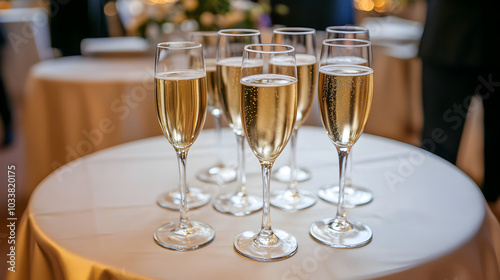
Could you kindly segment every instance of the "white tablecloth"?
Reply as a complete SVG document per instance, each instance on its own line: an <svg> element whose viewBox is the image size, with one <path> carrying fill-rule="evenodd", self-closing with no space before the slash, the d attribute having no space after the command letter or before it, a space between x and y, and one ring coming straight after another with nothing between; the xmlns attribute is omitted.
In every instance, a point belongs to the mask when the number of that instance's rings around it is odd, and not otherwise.
<svg viewBox="0 0 500 280"><path fill-rule="evenodd" d="M415 147L376 136L363 135L354 148L353 182L374 191L374 201L367 205L348 210L348 217L362 221L370 226L374 233L372 242L365 247L354 249L334 249L315 242L308 234L310 224L317 219L335 216L336 207L323 201L308 209L296 212L286 212L275 208L271 210L273 227L289 231L298 239L299 247L297 254L286 260L268 263L252 261L239 256L233 250L233 239L240 232L260 226L261 214L242 217L224 215L207 206L191 211L190 218L211 224L216 231L216 238L209 246L194 251L178 252L162 248L153 241L153 231L165 222L179 219L179 212L162 209L155 204L156 197L165 190L176 188L178 180L175 152L164 137L157 137L126 144L90 155L68 165L73 170L60 176L56 172L43 181L34 192L18 232L17 272L8 274L11 279L40 279L41 274L50 279L317 279L500 279L500 226L487 207L477 186L455 166ZM312 179L299 185L314 191L326 183L336 182L338 178L337 154L322 128L303 127L299 133L298 148L298 162L312 171ZM195 173L212 162L215 156L213 131L207 129L200 136L188 155L188 184L202 187L215 194L228 188L201 183L195 179ZM249 191L261 193L260 167L257 160L247 150L247 165ZM226 130L224 134L228 157L235 157L234 135ZM287 162L286 149L276 163L276 167ZM284 188L283 184L272 181L271 189Z"/></svg>

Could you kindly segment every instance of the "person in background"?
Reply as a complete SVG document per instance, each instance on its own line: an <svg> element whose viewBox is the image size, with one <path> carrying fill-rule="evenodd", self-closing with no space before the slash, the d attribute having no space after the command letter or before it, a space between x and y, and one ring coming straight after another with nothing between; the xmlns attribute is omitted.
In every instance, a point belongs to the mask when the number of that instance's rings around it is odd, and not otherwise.
<svg viewBox="0 0 500 280"><path fill-rule="evenodd" d="M7 146L11 144L13 140L13 132L12 117L12 113L8 96L8 94L4 85L3 78L0 72L0 117L3 123L4 134L2 142L2 146ZM0 65L2 65L1 60L1 56L3 48L6 42L6 39L3 28L0 24Z"/></svg>
<svg viewBox="0 0 500 280"><path fill-rule="evenodd" d="M498 200L500 192L500 144L500 75L500 47L497 42L500 35L500 26L497 21L500 1L492 0L467 1L441 0L428 0L427 17L419 51L422 62L422 80L424 123L422 134L422 147L455 164L466 117L472 96L481 96L484 110L484 162L485 170L482 191L487 201L493 206Z"/></svg>
<svg viewBox="0 0 500 280"><path fill-rule="evenodd" d="M50 24L52 47L59 49L63 56L77 55L81 55L80 44L83 38L102 37L109 37L106 19L104 12L104 6L107 0L69 0L65 1L55 0L50 0L50 9L51 13Z"/></svg>

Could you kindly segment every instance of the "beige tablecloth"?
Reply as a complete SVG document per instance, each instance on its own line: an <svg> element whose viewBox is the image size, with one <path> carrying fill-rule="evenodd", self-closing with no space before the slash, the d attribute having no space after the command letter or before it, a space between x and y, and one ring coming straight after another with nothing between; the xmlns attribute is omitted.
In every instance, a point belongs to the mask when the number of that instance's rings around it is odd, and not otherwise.
<svg viewBox="0 0 500 280"><path fill-rule="evenodd" d="M27 188L30 192L42 179L61 166L86 154L125 142L162 134L157 121L154 103L153 74L154 57L137 57L133 58L119 57L110 58L102 57L88 57L74 56L45 61L35 65L30 73L26 92L26 105L24 109L23 124L26 142L27 168Z"/></svg>
<svg viewBox="0 0 500 280"><path fill-rule="evenodd" d="M374 201L367 205L348 210L348 217L365 222L374 232L372 242L365 247L354 249L334 249L315 242L308 234L310 224L317 219L334 216L336 207L323 201L308 209L292 213L272 208L271 212L273 227L287 230L299 240L298 254L286 260L268 263L248 260L236 254L232 246L234 238L240 232L260 226L261 214L242 217L224 215L207 206L191 211L190 218L208 223L216 230L216 238L209 246L194 251L178 252L162 248L153 241L154 229L166 222L179 219L179 212L162 209L155 204L156 196L168 189L175 189L178 181L175 152L163 136L125 144L96 153L69 164L73 172L51 175L38 186L32 196L17 236L17 260L15 273L8 273L8 279L204 279L437 279L500 279L500 226L487 207L477 186L455 166L415 147L376 136L363 135L353 149L353 182L374 191ZM298 186L315 191L321 186L338 180L337 154L322 128L303 127L299 133L298 146L298 162L312 171L312 179ZM206 129L200 136L188 155L188 184L202 187L214 194L232 187L203 184L195 179L195 173L215 161L214 132ZM257 159L247 150L248 190L261 193L260 168ZM225 158L230 161L235 155L235 136L226 129L224 133ZM288 159L286 148L275 166L283 165ZM284 188L283 184L272 181L271 189Z"/></svg>

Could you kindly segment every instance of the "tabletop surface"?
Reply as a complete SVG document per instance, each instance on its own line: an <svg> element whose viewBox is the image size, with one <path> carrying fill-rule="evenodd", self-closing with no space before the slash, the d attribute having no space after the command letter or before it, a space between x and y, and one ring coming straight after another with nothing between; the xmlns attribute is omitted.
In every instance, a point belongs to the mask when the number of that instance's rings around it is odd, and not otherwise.
<svg viewBox="0 0 500 280"><path fill-rule="evenodd" d="M373 240L365 247L354 249L334 249L315 242L308 234L309 226L314 220L335 216L336 206L320 200L313 207L296 212L288 212L271 208L272 226L293 233L300 244L296 255L286 260L268 263L252 261L239 256L233 249L233 238L242 231L260 227L261 212L245 217L236 217L219 213L209 205L190 211L191 219L206 222L216 230L215 240L208 246L194 251L178 252L162 248L153 242L153 232L160 225L179 218L179 212L162 209L155 204L156 197L167 189L176 189L178 171L174 150L163 136L125 144L90 155L70 163L44 180L34 192L28 208L32 226L48 240L51 247L63 255L69 255L89 262L113 275L134 275L141 279L225 279L229 276L245 279L354 279L383 277L431 262L455 251L474 238L484 222L485 210L483 198L474 182L453 165L429 153L409 145L372 135L363 135L353 149L353 182L373 191L375 199L370 204L347 210L348 218L359 220L370 226L373 231ZM299 133L298 146L298 164L312 171L312 179L298 185L316 192L322 185L338 181L338 159L335 149L321 127L302 127ZM214 130L204 130L190 151L187 159L188 183L214 193L235 189L232 185L220 186L201 183L195 179L195 173L216 161ZM246 154L248 186L252 193L261 194L260 165L247 146ZM235 136L225 129L223 141L226 149L222 155L224 160L234 162L236 153ZM288 152L286 148L274 167L286 164ZM284 184L272 180L271 189L284 188ZM447 269L440 266L439 271Z"/></svg>
<svg viewBox="0 0 500 280"><path fill-rule="evenodd" d="M76 56L71 56L43 61L35 65L32 70L32 75L41 79L80 82L107 82L140 81L147 79L152 79L152 75L154 68L154 56L110 57Z"/></svg>

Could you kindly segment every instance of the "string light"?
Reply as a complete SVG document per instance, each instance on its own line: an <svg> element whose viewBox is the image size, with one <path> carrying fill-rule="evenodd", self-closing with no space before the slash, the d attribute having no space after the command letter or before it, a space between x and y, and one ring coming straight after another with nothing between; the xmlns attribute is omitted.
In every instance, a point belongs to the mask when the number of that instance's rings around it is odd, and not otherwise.
<svg viewBox="0 0 500 280"><path fill-rule="evenodd" d="M179 0L143 0L146 4L150 5L165 4L177 2Z"/></svg>
<svg viewBox="0 0 500 280"><path fill-rule="evenodd" d="M354 6L357 10L366 11L374 11L378 13L391 12L399 5L402 4L400 1L388 0L354 0Z"/></svg>

